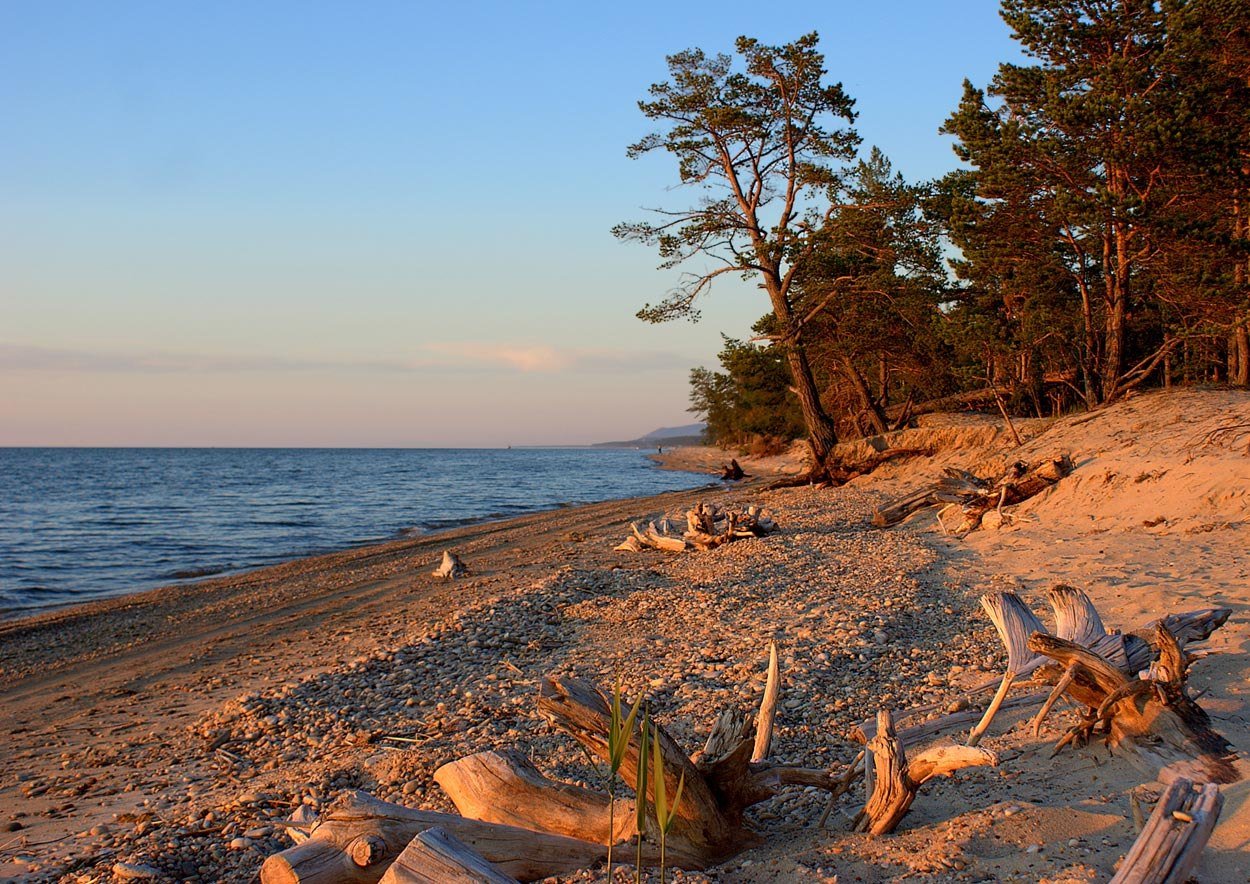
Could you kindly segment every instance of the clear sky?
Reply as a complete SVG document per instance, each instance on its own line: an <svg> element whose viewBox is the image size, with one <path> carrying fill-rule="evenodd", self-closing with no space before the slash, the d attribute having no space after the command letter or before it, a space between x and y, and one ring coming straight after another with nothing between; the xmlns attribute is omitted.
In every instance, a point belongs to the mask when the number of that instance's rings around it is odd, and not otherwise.
<svg viewBox="0 0 1250 884"><path fill-rule="evenodd" d="M742 337L767 304L751 286L730 281L713 291L699 324L646 325L632 314L674 285L676 272L655 270L655 253L611 238L613 223L643 217L642 206L682 205L669 159L627 160L624 147L648 130L635 102L665 73L665 55L690 46L728 52L739 33L777 44L819 30L830 73L857 101L865 149L878 144L910 179L936 176L954 166L949 141L936 130L957 101L965 76L982 85L1015 50L991 0L794 3L682 2L179 2L0 2L0 444L165 445L503 445L629 438L659 426L687 423L688 368L714 364L721 331Z"/></svg>

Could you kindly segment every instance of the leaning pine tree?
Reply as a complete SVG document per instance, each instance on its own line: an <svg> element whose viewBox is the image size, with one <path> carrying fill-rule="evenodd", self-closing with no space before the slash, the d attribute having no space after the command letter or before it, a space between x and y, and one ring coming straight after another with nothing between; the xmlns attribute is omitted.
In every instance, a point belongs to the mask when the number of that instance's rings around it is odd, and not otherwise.
<svg viewBox="0 0 1250 884"><path fill-rule="evenodd" d="M835 199L846 163L854 157L859 138L849 124L854 120L853 102L839 84L825 85L824 55L818 50L818 34L812 33L781 47L766 46L746 36L737 39L737 59L692 49L668 57L670 80L650 86L650 99L638 103L644 115L661 127L627 149L632 158L662 149L677 157L681 184L701 192L693 207L679 210L657 210L659 221L620 224L613 231L618 238L657 246L664 268L673 268L697 256L714 263L710 270L685 275L680 285L661 303L644 307L638 317L652 322L699 317L694 304L720 275L735 274L758 282L767 294L783 340L786 359L815 458L815 473L823 473L826 459L837 441L834 424L822 405L805 346L804 326L809 319L796 304L795 280L817 249L818 232L837 210Z"/></svg>

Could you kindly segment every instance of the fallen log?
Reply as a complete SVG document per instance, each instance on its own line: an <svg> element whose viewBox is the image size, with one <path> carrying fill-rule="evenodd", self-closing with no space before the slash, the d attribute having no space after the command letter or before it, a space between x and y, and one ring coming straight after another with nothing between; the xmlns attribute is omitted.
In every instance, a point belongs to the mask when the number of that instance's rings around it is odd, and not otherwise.
<svg viewBox="0 0 1250 884"><path fill-rule="evenodd" d="M1178 778L1172 782L1157 803L1148 821L1111 880L1111 884L1182 884L1189 879L1198 862L1220 814L1223 798L1216 783L1196 784L1185 778Z"/></svg>
<svg viewBox="0 0 1250 884"><path fill-rule="evenodd" d="M420 833L438 826L462 841L502 872L524 882L572 872L593 865L606 857L605 846L587 841L392 804L361 792L350 792L313 825L310 836L299 844L267 858L260 871L262 884L375 884L405 847Z"/></svg>
<svg viewBox="0 0 1250 884"><path fill-rule="evenodd" d="M953 533L966 534L979 527L983 518L989 511L1015 505L1036 495L1072 473L1074 466L1068 454L1045 459L1029 464L1015 461L996 479L981 478L965 470L947 467L935 484L884 504L874 512L870 523L877 527L889 527L898 524L917 511L941 503L955 503L963 509L963 520Z"/></svg>
<svg viewBox="0 0 1250 884"><path fill-rule="evenodd" d="M997 766L997 756L988 750L968 746L946 745L933 747L918 754L909 762L903 742L896 735L890 711L882 708L879 713L876 733L867 746L873 770L873 788L864 808L855 819L854 830L875 835L886 834L893 831L914 802L918 790L927 781L937 776L949 776L961 769L972 766Z"/></svg>
<svg viewBox="0 0 1250 884"><path fill-rule="evenodd" d="M777 480L768 486L769 490L806 486L811 484L841 486L854 479L871 473L887 462L917 457L932 456L934 449L925 447L923 448L890 448L875 452L862 460L856 461L845 461L831 457L822 468L809 473Z"/></svg>
<svg viewBox="0 0 1250 884"><path fill-rule="evenodd" d="M492 864L441 827L434 827L418 834L392 863L381 879L380 884L517 884L517 879L502 873Z"/></svg>

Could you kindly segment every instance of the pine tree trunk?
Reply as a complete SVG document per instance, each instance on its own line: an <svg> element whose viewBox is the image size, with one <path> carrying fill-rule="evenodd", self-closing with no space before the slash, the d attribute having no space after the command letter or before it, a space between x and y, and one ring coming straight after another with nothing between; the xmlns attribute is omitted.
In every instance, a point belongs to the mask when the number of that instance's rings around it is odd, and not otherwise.
<svg viewBox="0 0 1250 884"><path fill-rule="evenodd" d="M1230 376L1230 382L1238 386L1250 386L1250 328L1244 321L1234 330L1234 341L1237 358L1236 372Z"/></svg>
<svg viewBox="0 0 1250 884"><path fill-rule="evenodd" d="M779 267L773 266L764 272L764 286L769 295L775 316L782 328L790 330L786 340L786 357L794 390L799 400L814 459L813 478L825 475L827 458L838 441L834 423L824 409L805 348L800 326L795 319Z"/></svg>
<svg viewBox="0 0 1250 884"><path fill-rule="evenodd" d="M804 350L796 340L787 349L787 362L791 372L794 389L799 400L815 461L816 472L823 470L825 462L838 440L833 422L823 408L811 368Z"/></svg>
<svg viewBox="0 0 1250 884"><path fill-rule="evenodd" d="M865 379L850 357L843 355L841 359L844 372L860 400L861 406L873 428L877 434L885 434L889 429L887 419L878 404L874 399Z"/></svg>

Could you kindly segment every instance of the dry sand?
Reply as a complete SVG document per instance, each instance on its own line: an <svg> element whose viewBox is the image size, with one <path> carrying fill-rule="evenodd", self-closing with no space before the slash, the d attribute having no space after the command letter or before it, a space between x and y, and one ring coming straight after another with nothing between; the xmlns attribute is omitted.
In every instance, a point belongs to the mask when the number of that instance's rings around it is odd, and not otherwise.
<svg viewBox="0 0 1250 884"><path fill-rule="evenodd" d="M167 880L246 881L284 840L272 825L299 802L320 806L339 788L360 787L401 803L449 809L430 775L437 765L480 748L530 746L540 766L573 780L589 775L578 751L539 726L531 710L534 687L544 673L584 675L606 683L622 672L631 691L645 690L673 735L694 749L725 702L757 703L768 639L781 645L785 694L773 754L812 766L847 762L856 751L845 732L883 703L895 708L948 698L1002 668L1001 650L975 599L990 587L1014 587L1041 612L1043 591L1060 581L1088 590L1109 625L1131 629L1167 611L1222 604L1235 612L1190 680L1220 730L1243 754L1249 750L1250 460L1246 438L1210 438L1219 426L1250 423L1250 395L1230 390L1149 394L1096 414L1022 425L1026 448L1016 451L993 421L934 419L888 443L937 447L935 457L891 464L840 489L763 491L759 482L727 490L600 504L297 562L235 578L121 599L0 626L0 726L5 748L0 775L0 822L24 827L0 838L0 877L106 881L119 860L157 871ZM836 813L827 832L814 827L823 800L801 790L756 807L751 819L769 842L694 880L736 881L1038 880L1105 881L1135 836L1127 795L1144 777L1097 745L1050 759L1050 745L1074 718L1064 711L1035 740L1009 714L1000 717L984 744L1000 753L999 768L971 770L928 787L895 835L876 839L850 834ZM996 472L1006 461L1071 452L1078 469L1060 485L1016 509L1014 524L959 540L941 535L930 512L883 533L863 522L877 501L925 484L947 463ZM769 505L784 529L779 535L682 556L612 552L631 518L678 511L699 496ZM1201 881L1246 881L1250 785L1225 786L1225 810L1199 871ZM459 550L475 573L466 581L442 584L427 575L447 547ZM715 469L728 455L706 451L693 456Z"/></svg>

